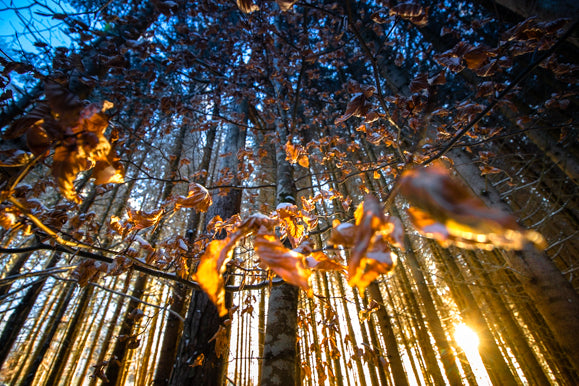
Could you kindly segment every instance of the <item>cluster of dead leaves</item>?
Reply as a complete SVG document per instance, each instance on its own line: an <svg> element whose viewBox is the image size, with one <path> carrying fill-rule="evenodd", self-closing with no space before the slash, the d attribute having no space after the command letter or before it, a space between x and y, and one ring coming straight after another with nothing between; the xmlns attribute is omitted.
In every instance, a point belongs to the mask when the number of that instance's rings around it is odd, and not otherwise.
<svg viewBox="0 0 579 386"><path fill-rule="evenodd" d="M311 268L315 269L320 264L319 270L327 267L329 263L322 260L328 260L325 255L321 258L318 254L313 253L308 241L304 239L305 233L309 226L297 206L290 204L281 204L271 216L267 216L260 214L253 215L244 220L237 217L234 224L230 221L224 222L220 219L211 222L213 230L224 230L227 234L225 238L211 241L202 255L194 277L202 288L216 305L222 317L227 313L224 303L225 295L225 282L224 275L226 271L228 262L232 260L235 247L243 238L253 235L255 251L261 265L278 275L287 282L309 291L308 279L311 274ZM289 248L281 241L280 237L287 239L294 248ZM306 259L308 255L315 261L310 263Z"/></svg>
<svg viewBox="0 0 579 386"><path fill-rule="evenodd" d="M308 168L309 166L309 161L308 157L307 152L303 146L298 144L299 145L294 145L288 140L284 146L286 154L286 159L292 164L298 163L301 167Z"/></svg>
<svg viewBox="0 0 579 386"><path fill-rule="evenodd" d="M504 67L510 67L512 64L508 58L498 55L497 50L482 44L476 46L460 40L453 48L435 56L435 59L441 66L446 67L451 71L457 73L467 68L475 72L478 76L485 77L492 76Z"/></svg>
<svg viewBox="0 0 579 386"><path fill-rule="evenodd" d="M355 224L335 222L329 242L335 245L351 248L351 254L348 264L348 281L349 285L358 287L361 293L373 281L380 275L390 273L396 265L397 256L391 249L391 245L401 249L404 248L402 224L398 218L386 215L377 199L373 196L367 195L364 200L357 208L355 212Z"/></svg>
<svg viewBox="0 0 579 386"><path fill-rule="evenodd" d="M388 22L389 20L388 16L392 17L394 16L399 17L412 23L419 27L427 26L428 20L428 8L423 8L420 4L412 2L404 2L393 6L390 6L389 9L382 9L375 12L371 15L372 20L377 23L382 24Z"/></svg>
<svg viewBox="0 0 579 386"><path fill-rule="evenodd" d="M32 110L24 117L18 120L12 125L4 136L5 139L13 139L25 135L27 144L31 152L36 156L46 157L50 149L54 149L52 167L52 174L56 179L59 190L67 199L79 203L80 199L74 187L74 182L78 174L91 169L96 184L117 183L123 182L123 169L109 141L104 135L108 125L108 119L104 112L112 107L112 103L106 101L100 104L93 103L87 105L65 87L57 82L47 82L45 89L46 99Z"/></svg>

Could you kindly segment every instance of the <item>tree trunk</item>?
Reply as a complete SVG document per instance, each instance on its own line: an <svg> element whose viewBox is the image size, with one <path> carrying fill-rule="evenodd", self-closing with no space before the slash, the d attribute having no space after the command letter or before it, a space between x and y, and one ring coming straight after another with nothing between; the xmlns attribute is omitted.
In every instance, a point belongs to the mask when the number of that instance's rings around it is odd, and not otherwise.
<svg viewBox="0 0 579 386"><path fill-rule="evenodd" d="M227 357L221 357L223 353L216 352L214 340L210 342L228 316L220 318L216 307L209 300L206 294L200 291L195 291L192 296L184 326L176 362L170 384L174 385L195 384L221 385L225 376ZM237 151L245 146L246 132L236 125L230 124L224 140L223 152L226 156L219 158L219 170L227 169L236 176L238 169ZM214 216L219 215L225 220L240 212L242 191L238 189L230 189L224 197L217 192L213 197L214 201L206 216L206 225ZM247 113L248 105L245 100L238 104L239 112L244 115L243 121L247 121ZM200 366L190 366L203 353L204 360ZM236 185L242 181L235 177L231 184ZM226 297L226 302L231 301L229 293ZM219 237L226 237L223 232Z"/></svg>
<svg viewBox="0 0 579 386"><path fill-rule="evenodd" d="M18 335L27 319L29 314L44 286L46 279L42 279L30 287L8 319L0 336L0 367L3 366ZM53 253L45 268L48 269L54 267L61 257L61 254Z"/></svg>
<svg viewBox="0 0 579 386"><path fill-rule="evenodd" d="M387 312L385 303L378 284L374 280L368 287L368 295L377 302L380 306L376 312L380 324L380 328L386 345L386 350L395 384L396 385L408 386L408 381L401 358L396 336L394 332L390 317Z"/></svg>
<svg viewBox="0 0 579 386"><path fill-rule="evenodd" d="M261 373L262 373L261 385L267 386L282 385L297 385L300 380L299 375L296 371L299 364L297 346L297 308L299 293L299 288L285 283L271 288L268 307L264 354ZM276 200L277 204L284 203L296 204L296 196L295 185L292 174L292 167L286 159L286 154L282 146L287 142L287 130L281 125L278 129L280 140L276 147L277 183L277 189Z"/></svg>
<svg viewBox="0 0 579 386"><path fill-rule="evenodd" d="M158 386L168 385L174 367L179 345L174 343L180 341L183 330L183 323L172 312L168 316L162 344L160 351L160 357L157 365L153 385ZM185 316L186 312L187 301L191 295L191 290L181 284L175 283L170 297L174 300L171 304L170 310L179 315ZM207 133L205 146L203 151L203 155L199 170L209 170L210 161L216 135L216 127L212 126ZM192 211L189 220L187 231L188 240L191 244L196 238L200 220L200 213L196 211ZM207 178L203 178L199 183L205 184Z"/></svg>
<svg viewBox="0 0 579 386"><path fill-rule="evenodd" d="M59 377L62 377L67 363L67 359L71 353L78 334L82 325L81 320L87 310L90 299L93 292L93 287L85 287L83 290L73 317L69 323L67 331L61 341L61 345L54 360L50 371L47 377L46 384L51 385L56 384Z"/></svg>
<svg viewBox="0 0 579 386"><path fill-rule="evenodd" d="M58 304L56 309L54 312L48 325L48 329L41 338L41 342L37 350L33 354L33 361L30 367L31 371L28 372L20 385L27 386L32 385L38 373L38 371L42 369L41 363L42 363L50 347L52 340L57 333L69 303L73 296L76 287L72 284L68 283L67 286L68 288L63 292L58 300Z"/></svg>
<svg viewBox="0 0 579 386"><path fill-rule="evenodd" d="M579 296L570 284L547 256L531 245L527 245L523 251L513 252L505 252L504 256L510 266L517 274L526 292L531 298L553 333L559 344L563 347L576 371L579 371L579 334L569 334L568 331L579 331ZM500 195L493 189L488 186L480 176L480 172L464 152L454 149L450 154L454 162L455 168L461 176L473 190L488 206L498 208L506 212L511 212L510 207L500 199Z"/></svg>

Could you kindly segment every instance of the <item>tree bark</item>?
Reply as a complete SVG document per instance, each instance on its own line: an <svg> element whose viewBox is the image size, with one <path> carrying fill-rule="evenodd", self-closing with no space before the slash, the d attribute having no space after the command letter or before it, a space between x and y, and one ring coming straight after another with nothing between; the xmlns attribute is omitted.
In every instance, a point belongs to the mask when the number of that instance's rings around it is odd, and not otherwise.
<svg viewBox="0 0 579 386"><path fill-rule="evenodd" d="M195 291L192 296L184 326L176 362L170 382L171 385L198 384L221 385L225 376L227 358L221 353L216 351L215 340L210 341L217 332L227 317L219 317L218 310L209 300L205 292ZM219 159L219 170L227 169L236 177L238 169L237 151L245 145L246 132L236 125L230 124L224 140L222 151L225 156ZM207 224L214 216L219 215L225 220L240 212L242 191L238 189L230 189L224 197L217 192L213 197L213 204L209 209L205 218ZM248 105L245 100L238 104L239 112L245 117L241 120L246 122ZM190 366L203 353L204 360L200 366ZM240 183L238 176L231 182L235 185ZM230 295L226 294L226 302L230 302ZM225 237L225 232L218 236Z"/></svg>
<svg viewBox="0 0 579 386"><path fill-rule="evenodd" d="M6 323L0 337L0 367L3 366L18 335L27 319L29 314L44 286L46 279L42 279L30 287L17 306ZM46 265L45 270L54 267L61 257L60 254L54 253Z"/></svg>
<svg viewBox="0 0 579 386"><path fill-rule="evenodd" d="M299 364L297 346L297 308L299 293L299 288L285 283L271 289L268 307L264 354L261 371L262 377L260 381L263 386L288 385L297 385L300 379L296 370ZM295 185L292 174L292 167L286 159L286 154L282 146L287 142L287 133L286 128L280 125L278 132L280 140L276 147L277 183L277 204L284 203L296 204L296 194Z"/></svg>
<svg viewBox="0 0 579 386"><path fill-rule="evenodd" d="M526 292L531 298L553 333L559 344L563 347L576 371L579 371L579 334L569 334L568 331L579 331L579 295L547 256L531 245L527 245L523 251L513 252L505 252L504 256L509 265L518 276ZM455 168L461 176L473 190L488 206L497 208L509 213L511 209L500 197L496 191L488 186L480 176L480 172L465 153L459 150L453 150L450 154L454 162Z"/></svg>
<svg viewBox="0 0 579 386"><path fill-rule="evenodd" d="M375 281L369 285L367 290L370 297L380 304L380 308L376 312L379 322L381 332L385 341L388 359L390 364L395 385L407 386L409 385L400 354L397 341L390 318L386 310L386 306L379 287Z"/></svg>

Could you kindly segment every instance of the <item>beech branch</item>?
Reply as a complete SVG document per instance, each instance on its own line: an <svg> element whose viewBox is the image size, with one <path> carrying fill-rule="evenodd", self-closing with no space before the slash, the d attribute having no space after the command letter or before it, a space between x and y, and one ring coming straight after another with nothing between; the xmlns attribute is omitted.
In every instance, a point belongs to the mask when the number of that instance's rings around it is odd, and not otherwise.
<svg viewBox="0 0 579 386"><path fill-rule="evenodd" d="M58 245L51 245L40 243L29 247L15 248L8 248L0 247L0 253L13 254L18 254L32 252L42 250L48 250L57 252L70 254L95 260L107 263L113 263L114 259L109 257L82 250L78 250ZM146 274L150 276L169 280L183 285L194 290L198 291L202 290L198 283L194 281L185 279L171 273L136 264L130 268L136 271ZM283 280L280 279L276 280L265 280L255 284L229 285L224 288L229 292L235 292L243 290L256 290L279 285L283 283ZM17 278L13 277L3 279L15 279L34 276L35 273L32 272ZM63 267L58 267L61 271L51 271L50 273L56 273L61 272ZM40 275L49 273L43 271L35 272ZM65 267L68 271L71 267ZM0 282L0 286L4 283Z"/></svg>

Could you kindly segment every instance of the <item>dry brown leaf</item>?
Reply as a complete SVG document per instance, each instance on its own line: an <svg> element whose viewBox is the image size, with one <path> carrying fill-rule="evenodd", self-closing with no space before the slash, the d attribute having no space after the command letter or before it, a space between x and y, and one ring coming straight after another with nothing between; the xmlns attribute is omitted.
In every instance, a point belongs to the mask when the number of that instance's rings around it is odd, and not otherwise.
<svg viewBox="0 0 579 386"><path fill-rule="evenodd" d="M291 284L299 287L305 290L309 290L309 284L308 280L312 272L305 266L305 255L287 248L274 236L270 235L257 234L255 238L254 244L257 255L264 264L287 282Z"/></svg>
<svg viewBox="0 0 579 386"><path fill-rule="evenodd" d="M347 270L343 264L338 261L327 256L325 253L319 251L309 254L306 258L306 262L308 267L313 270L320 271L337 271L346 272Z"/></svg>
<svg viewBox="0 0 579 386"><path fill-rule="evenodd" d="M487 207L481 199L475 196L469 188L451 176L449 171L440 161L428 167L419 167L404 172L399 184L399 192L413 205L408 212L416 229L426 236L435 239L444 246L455 245L465 248L475 248L492 249L496 247L519 250L524 247L525 242L529 241L535 243L539 247L544 247L545 242L542 236L536 232L523 230L517 223L515 217L507 213Z"/></svg>
<svg viewBox="0 0 579 386"><path fill-rule="evenodd" d="M79 264L71 273L71 277L78 282L79 286L83 287L87 285L89 282L93 282L97 280L100 273L107 272L107 265L97 261L90 259L86 259Z"/></svg>
<svg viewBox="0 0 579 386"><path fill-rule="evenodd" d="M215 340L215 347L216 357L220 358L227 355L229 348L229 342L227 329L224 325L220 325L218 330L212 338L208 342Z"/></svg>
<svg viewBox="0 0 579 386"><path fill-rule="evenodd" d="M367 100L373 93L368 92L366 93L359 93L354 95L349 102L343 115L337 118L334 123L337 124L345 121L351 117L365 117L371 105ZM370 95L368 97L365 95Z"/></svg>
<svg viewBox="0 0 579 386"><path fill-rule="evenodd" d="M135 230L145 229L146 228L157 225L164 214L164 210L162 209L155 210L150 212L134 210L127 208L128 219L129 223L133 224Z"/></svg>
<svg viewBox="0 0 579 386"><path fill-rule="evenodd" d="M85 107L77 115L76 126L66 128L63 139L56 148L53 159L52 174L56 178L59 189L64 196L71 201L81 202L74 188L74 181L78 173L94 167L98 161L109 162L108 158L111 150L110 142L102 135L108 124L106 116L100 112L110 108L110 103L105 102L103 106L92 104Z"/></svg>
<svg viewBox="0 0 579 386"><path fill-rule="evenodd" d="M211 195L207 189L201 185L196 183L191 183L189 186L189 191L187 197L179 196L175 204L175 209L177 210L181 208L192 208L198 211L202 212L206 212L212 203Z"/></svg>
<svg viewBox="0 0 579 386"><path fill-rule="evenodd" d="M254 1L250 0L236 0L237 5L240 10L244 13L251 13L260 9L258 5L252 2Z"/></svg>
<svg viewBox="0 0 579 386"><path fill-rule="evenodd" d="M297 0L276 0L276 2L282 11L287 11L291 9L296 1Z"/></svg>
<svg viewBox="0 0 579 386"><path fill-rule="evenodd" d="M124 183L124 169L120 163L116 163L115 166L107 161L97 161L95 167L93 171L93 176L95 179L95 184L100 185L110 183Z"/></svg>
<svg viewBox="0 0 579 386"><path fill-rule="evenodd" d="M349 279L348 282L350 286L357 286L362 294L367 286L378 276L382 274L389 273L394 269L396 263L397 257L390 249L386 237L394 231L395 226L384 213L378 200L373 196L367 195L364 200L358 207L355 212L356 226L354 245L348 266Z"/></svg>
<svg viewBox="0 0 579 386"><path fill-rule="evenodd" d="M28 147L32 153L36 155L40 155L46 152L50 147L52 142L48 136L45 130L39 125L31 126L26 133L26 142Z"/></svg>
<svg viewBox="0 0 579 386"><path fill-rule="evenodd" d="M407 2L398 4L390 9L390 16L395 15L407 20L420 27L427 25L427 11L419 4L411 2Z"/></svg>
<svg viewBox="0 0 579 386"><path fill-rule="evenodd" d="M334 245L341 245L345 247L351 247L354 245L355 239L356 225L349 223L337 223L333 228L331 232L330 238L328 242Z"/></svg>
<svg viewBox="0 0 579 386"><path fill-rule="evenodd" d="M293 247L295 247L302 242L303 238L305 235L305 225L303 221L302 214L296 205L287 203L279 204L276 210L277 214L281 222L282 227L285 231Z"/></svg>

